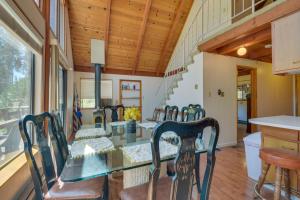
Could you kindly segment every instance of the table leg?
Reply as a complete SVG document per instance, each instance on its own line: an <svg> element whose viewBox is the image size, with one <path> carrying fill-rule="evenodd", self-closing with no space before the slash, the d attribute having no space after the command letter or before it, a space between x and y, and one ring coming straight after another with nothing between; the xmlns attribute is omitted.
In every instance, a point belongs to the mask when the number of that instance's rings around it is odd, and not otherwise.
<svg viewBox="0 0 300 200"><path fill-rule="evenodd" d="M103 194L103 200L108 200L109 198L109 186L108 175L106 175L104 179Z"/></svg>

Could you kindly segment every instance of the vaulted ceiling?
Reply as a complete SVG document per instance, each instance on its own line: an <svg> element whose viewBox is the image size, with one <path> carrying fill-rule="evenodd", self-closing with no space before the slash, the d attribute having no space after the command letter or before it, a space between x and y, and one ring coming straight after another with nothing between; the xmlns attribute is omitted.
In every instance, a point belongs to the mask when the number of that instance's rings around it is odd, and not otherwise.
<svg viewBox="0 0 300 200"><path fill-rule="evenodd" d="M103 71L106 73L129 74L135 75L162 76L164 72L183 27L193 2L193 0L69 0L69 12L72 46L75 70L80 71L94 71L90 62L90 39L97 39L105 40L106 46L106 64Z"/></svg>

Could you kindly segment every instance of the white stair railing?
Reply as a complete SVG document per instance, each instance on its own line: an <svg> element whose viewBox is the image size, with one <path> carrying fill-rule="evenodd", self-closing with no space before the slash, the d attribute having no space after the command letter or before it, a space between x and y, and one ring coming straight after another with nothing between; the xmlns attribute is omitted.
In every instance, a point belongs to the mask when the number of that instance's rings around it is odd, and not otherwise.
<svg viewBox="0 0 300 200"><path fill-rule="evenodd" d="M227 28L241 19L245 16L254 14L259 6L264 7L269 7L265 9L272 9L272 2L265 0L204 0L201 2L195 1L189 16L174 50L167 67L166 74L171 71L181 66L186 66L192 63L192 56L198 52L198 45L203 41L207 39L216 33ZM166 97L169 97L168 91L173 90L173 85L170 83L175 82L176 76L169 78L170 77L165 77L160 88L158 92L163 88L166 93ZM276 3L278 4L284 2L284 0L277 0ZM264 5L267 2L271 4ZM273 0L273 5L275 2Z"/></svg>
<svg viewBox="0 0 300 200"><path fill-rule="evenodd" d="M160 106L163 106L165 103L169 98L172 93L173 95L173 90L178 86L178 82L182 80L182 74L186 72L187 72L187 68L182 67L180 70L173 70L174 72L177 71L177 72L171 75L166 75L163 79L161 84L156 93L157 98L162 97L160 102Z"/></svg>

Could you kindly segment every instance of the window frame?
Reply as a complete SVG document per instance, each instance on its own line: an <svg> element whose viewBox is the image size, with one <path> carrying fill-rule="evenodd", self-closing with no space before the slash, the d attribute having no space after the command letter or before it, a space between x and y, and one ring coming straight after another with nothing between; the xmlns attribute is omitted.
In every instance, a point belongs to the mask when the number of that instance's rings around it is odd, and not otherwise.
<svg viewBox="0 0 300 200"><path fill-rule="evenodd" d="M57 39L59 36L59 12L60 0L49 0L50 2L50 14L49 12L50 18L49 16L50 22L50 30ZM51 21L51 1L55 1L56 3L55 8L54 6L55 10L55 21L54 19L55 24L54 27L55 25L55 30L52 30Z"/></svg>
<svg viewBox="0 0 300 200"><path fill-rule="evenodd" d="M59 29L58 30L58 36L55 36L58 38L59 44L61 48L63 51L64 53L65 51L66 42L65 26L66 22L65 24L65 5L63 1L64 0L56 0L59 1L58 10L58 17L57 21ZM61 35L61 29L63 29L63 35ZM63 19L61 19L61 14L64 14L63 15ZM61 27L61 23L63 24ZM63 37L63 42L62 40ZM62 11L62 13L60 12Z"/></svg>
<svg viewBox="0 0 300 200"><path fill-rule="evenodd" d="M67 70L61 62L59 62L57 67L58 71L57 76L57 87L58 89L57 94L56 105L58 112L59 110L59 70L63 71L62 72L62 77L63 91L63 97L62 97L64 102L63 105L63 114L62 119L64 130L66 127L66 120L67 102L67 86L68 82L67 75Z"/></svg>
<svg viewBox="0 0 300 200"><path fill-rule="evenodd" d="M30 89L31 90L30 93L31 96L30 101L30 106L29 113L32 114L34 113L34 107L35 83L36 78L35 80L36 74L35 76L36 60L35 55L32 51L31 54L31 69L30 76L31 74ZM20 152L15 154L14 156L9 159L1 165L0 166L0 171L12 162L23 153L24 153L24 149L22 150L20 150ZM35 135L31 130L30 135L33 142L33 145L35 145Z"/></svg>

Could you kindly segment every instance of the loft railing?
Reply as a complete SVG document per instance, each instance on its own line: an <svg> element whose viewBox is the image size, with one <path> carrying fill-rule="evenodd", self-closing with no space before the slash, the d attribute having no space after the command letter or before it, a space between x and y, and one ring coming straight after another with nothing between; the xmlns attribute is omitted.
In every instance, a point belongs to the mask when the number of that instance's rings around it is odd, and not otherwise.
<svg viewBox="0 0 300 200"><path fill-rule="evenodd" d="M166 73L183 66L185 67L193 62L192 58L198 51L198 45L203 41L228 28L246 17L249 19L259 10L265 7L269 7L270 10L275 0L218 0L220 1L212 0L204 0L201 2L199 1L195 2L190 12L190 14L178 41L172 55L167 68ZM178 75L174 75L174 77L165 77L158 93L160 93L163 88L165 96L168 96L168 92L173 85L169 83L175 81ZM280 4L283 0L279 0L275 1Z"/></svg>

